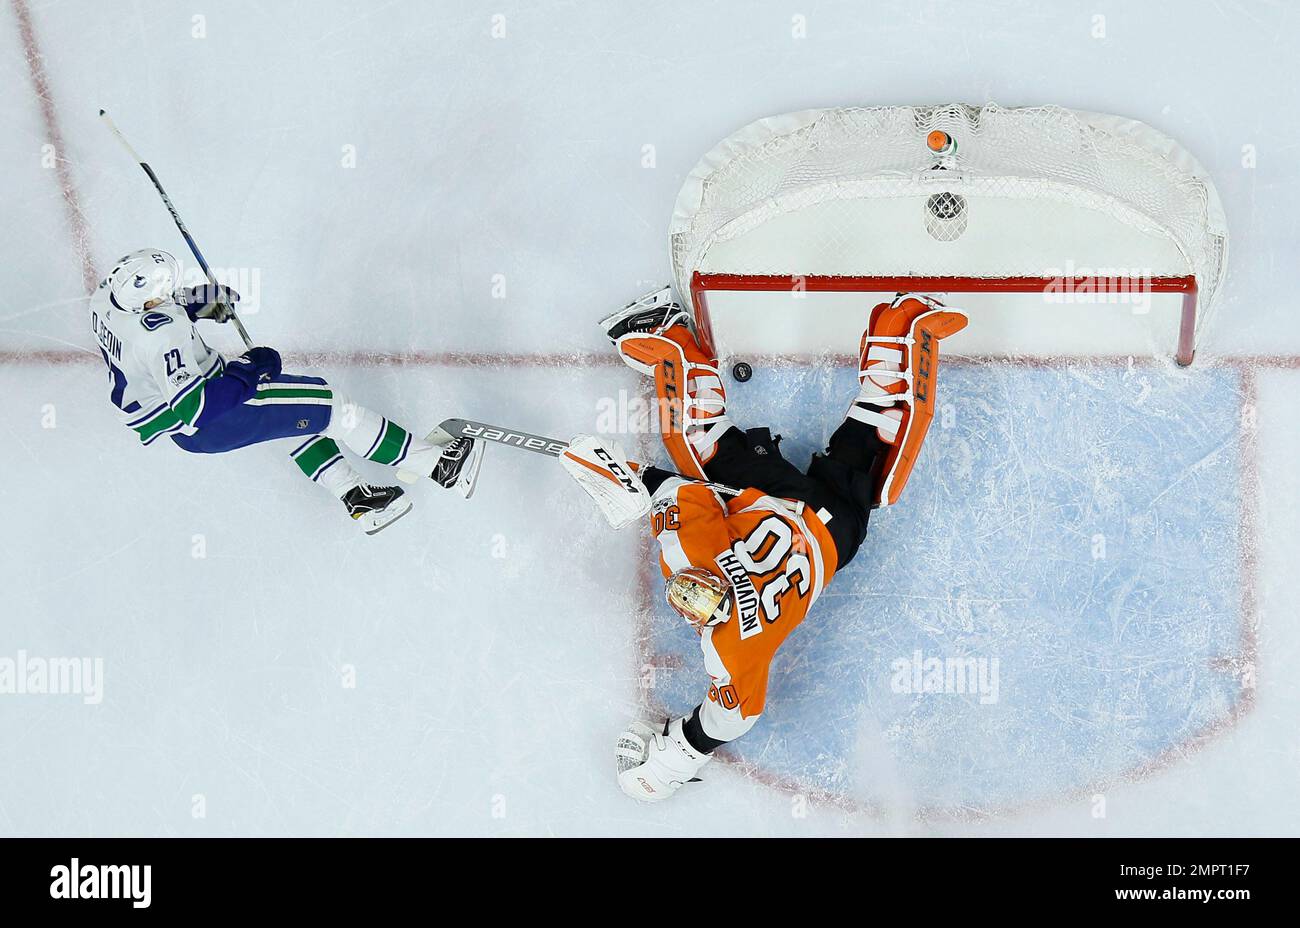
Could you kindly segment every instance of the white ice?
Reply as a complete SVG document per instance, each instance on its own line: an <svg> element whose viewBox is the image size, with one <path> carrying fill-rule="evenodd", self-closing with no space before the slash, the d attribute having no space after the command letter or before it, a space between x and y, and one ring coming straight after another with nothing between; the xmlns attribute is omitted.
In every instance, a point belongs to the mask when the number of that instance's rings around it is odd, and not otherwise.
<svg viewBox="0 0 1300 928"><path fill-rule="evenodd" d="M1286 4L886 3L476 3L210 2L200 10L154 0L16 0L0 14L0 203L0 395L5 398L0 441L0 655L102 658L102 702L71 695L0 695L0 834L189 835L454 835L1300 834L1299 659L1300 539L1297 215L1300 12ZM1177 747L1142 776L1118 775L1004 810L918 814L926 789L952 788L908 767L909 749L869 710L845 720L854 750L834 760L859 803L775 782L751 758L714 763L705 782L657 808L633 804L613 783L612 745L622 723L659 697L642 689L647 639L679 634L646 600L643 537L609 531L559 470L525 454L493 448L470 503L421 487L413 515L381 536L366 538L272 446L203 459L160 444L143 450L115 420L85 316L86 281L137 246L186 250L144 176L113 143L96 116L104 106L159 174L213 265L245 291L247 327L295 368L333 377L358 399L419 430L456 413L564 436L601 427L610 400L641 395L632 373L611 364L593 320L667 277L666 230L674 193L698 157L728 132L760 116L818 106L952 101L1053 104L1136 117L1177 138L1207 166L1224 200L1233 241L1229 280L1189 373L1156 359L1148 373L1174 402L1228 369L1254 389L1233 394L1213 427L1253 455L1231 497L1256 480L1253 705L1194 750ZM1063 394L1017 426L1032 460L1069 446L1076 409ZM914 505L888 514L892 538L932 500L998 522L934 461ZM953 378L994 406L1018 369L994 364ZM814 666L796 659L776 672L866 681L872 665ZM973 476L992 502L1015 489L991 466ZM999 728L1004 745L1036 722L1022 704ZM1176 462L1162 485L1197 483L1196 462ZM965 576L977 571L978 537L953 553ZM1205 410L1185 409L1160 434L1198 428ZM839 396L816 412L818 430L842 412ZM929 555L902 546L887 556L914 565ZM233 332L219 332L218 347L237 354ZM978 757L953 783L980 776ZM1080 719L1098 694L1079 692Z"/></svg>

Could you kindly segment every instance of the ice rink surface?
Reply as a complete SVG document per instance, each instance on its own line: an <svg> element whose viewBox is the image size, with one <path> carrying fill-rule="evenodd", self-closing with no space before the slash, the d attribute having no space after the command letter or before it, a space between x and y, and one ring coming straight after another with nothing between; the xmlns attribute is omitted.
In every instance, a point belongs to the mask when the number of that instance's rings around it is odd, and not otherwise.
<svg viewBox="0 0 1300 928"><path fill-rule="evenodd" d="M1 481L0 657L100 658L100 696L0 694L0 835L643 835L1300 834L1298 544L1300 344L1296 229L1300 12L1286 4L1076 4L756 3L209 3L201 13L162 2L7 0L0 16L0 197L0 301ZM1059 105L1136 117L1178 139L1206 165L1223 198L1233 242L1227 284L1190 369L1167 357L955 359L940 370L941 414L901 504L875 516L866 546L778 656L767 716L695 785L660 807L637 806L613 782L613 738L643 708L688 711L705 682L692 634L659 606L643 531L612 532L558 468L539 458L493 447L470 502L420 486L412 515L368 539L272 445L201 459L162 443L142 449L114 417L85 313L85 295L118 255L148 245L186 251L148 183L98 122L102 105L154 165L214 266L245 295L245 321L257 340L418 431L458 414L557 435L609 430L641 454L655 447L633 422L644 387L609 355L593 320L669 276L665 234L675 191L700 154L756 117L815 106L959 101ZM853 391L851 370L829 360L765 365L731 393L737 419L784 433L786 454L800 466L836 425ZM997 695L899 692L895 663L915 655L998 660ZM233 332L213 331L213 346L238 354Z"/></svg>

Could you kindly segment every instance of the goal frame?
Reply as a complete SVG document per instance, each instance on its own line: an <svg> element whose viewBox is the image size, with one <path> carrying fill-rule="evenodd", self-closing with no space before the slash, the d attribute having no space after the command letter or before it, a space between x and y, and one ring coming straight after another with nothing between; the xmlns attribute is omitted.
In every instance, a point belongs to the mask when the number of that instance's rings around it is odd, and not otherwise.
<svg viewBox="0 0 1300 928"><path fill-rule="evenodd" d="M989 103L850 107L806 110L758 119L725 137L702 157L680 188L668 233L674 283L695 318L702 342L712 350L727 347L732 303L709 295L792 292L849 295L860 291L866 299L898 292L920 291L958 302L964 294L994 321L1020 317L1028 303L1015 300L1005 318L995 294L1041 295L1046 304L1077 303L1080 323L1090 327L1089 303L1105 318L1105 307L1127 294L1160 296L1161 318L1179 329L1172 356L1180 366L1191 365L1226 276L1229 240L1222 205L1207 170L1179 142L1134 119L1049 105L1007 108Z"/></svg>
<svg viewBox="0 0 1300 928"><path fill-rule="evenodd" d="M801 290L809 292L842 292L1010 293L1029 294L1064 285L1079 289L1096 279L1089 277L1010 276L1006 277L854 275L769 275L695 272L690 281L691 307L701 347L716 357L716 345L708 309L708 294L714 291L737 292L772 292ZM1182 295L1175 359L1180 366L1190 366L1195 354L1198 285L1194 275L1143 278L1138 285L1143 292Z"/></svg>

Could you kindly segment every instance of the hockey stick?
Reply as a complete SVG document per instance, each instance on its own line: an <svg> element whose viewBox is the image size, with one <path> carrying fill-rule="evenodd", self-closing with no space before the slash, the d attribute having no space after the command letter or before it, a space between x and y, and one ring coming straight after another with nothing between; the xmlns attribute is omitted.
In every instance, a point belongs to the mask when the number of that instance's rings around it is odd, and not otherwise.
<svg viewBox="0 0 1300 928"><path fill-rule="evenodd" d="M171 215L174 222L206 276L214 294L218 292L216 280L210 268L151 166L142 160L110 118L104 109L100 109L99 114L108 128L123 146L131 157L144 171L154 186ZM236 314L232 305L224 304L227 308L229 320L232 322L247 348L252 349L254 345L247 331Z"/></svg>
<svg viewBox="0 0 1300 928"><path fill-rule="evenodd" d="M459 437L469 437L503 444L552 457L559 458L568 447L569 442L549 438L522 431L504 428L477 421L458 418L449 418L442 421L430 438L441 437L447 442Z"/></svg>
<svg viewBox="0 0 1300 928"><path fill-rule="evenodd" d="M469 437L502 444L559 459L569 447L569 442L546 437L523 431L460 418L447 418L430 435L428 440L438 443L439 439L445 443L459 437ZM709 485L724 495L732 496L739 495L741 491L724 485L710 482ZM641 470L644 465L628 461L637 471Z"/></svg>

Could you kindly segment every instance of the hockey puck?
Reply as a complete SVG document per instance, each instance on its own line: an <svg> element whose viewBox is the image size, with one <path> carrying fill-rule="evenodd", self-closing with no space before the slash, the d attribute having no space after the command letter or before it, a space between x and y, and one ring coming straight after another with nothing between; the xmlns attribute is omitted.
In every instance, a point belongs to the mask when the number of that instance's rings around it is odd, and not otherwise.
<svg viewBox="0 0 1300 928"><path fill-rule="evenodd" d="M742 361L735 364L732 369L732 375L735 380L742 383L749 381L753 375L753 369L750 364Z"/></svg>

